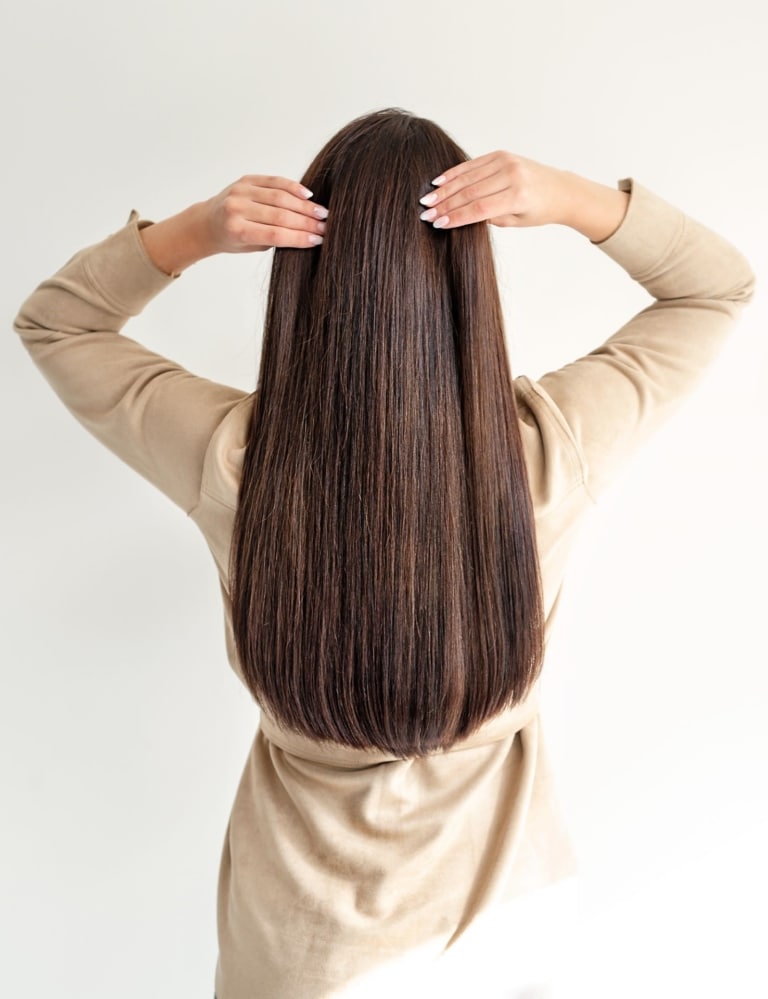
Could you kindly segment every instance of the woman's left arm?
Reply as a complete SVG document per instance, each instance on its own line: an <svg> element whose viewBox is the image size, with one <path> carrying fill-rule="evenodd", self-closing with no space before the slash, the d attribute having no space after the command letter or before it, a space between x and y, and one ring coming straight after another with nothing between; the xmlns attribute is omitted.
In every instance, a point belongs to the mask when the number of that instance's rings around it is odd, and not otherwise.
<svg viewBox="0 0 768 999"><path fill-rule="evenodd" d="M420 216L442 230L486 220L506 228L557 223L572 227L618 264L656 300L588 354L540 377L535 383L521 376L517 381L522 392L536 395L550 413L550 422L564 430L577 453L578 474L594 500L608 486L620 466L647 440L698 382L730 334L742 307L753 298L756 278L748 261L732 243L630 177L621 179L616 190L569 171L563 171L505 151L497 151L456 165L431 182L438 188L420 200L430 207Z"/></svg>

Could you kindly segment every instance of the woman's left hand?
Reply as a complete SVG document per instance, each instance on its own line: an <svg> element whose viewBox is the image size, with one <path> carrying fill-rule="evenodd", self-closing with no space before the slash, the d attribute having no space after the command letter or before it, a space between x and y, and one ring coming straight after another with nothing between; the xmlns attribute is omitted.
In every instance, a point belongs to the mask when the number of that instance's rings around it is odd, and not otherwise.
<svg viewBox="0 0 768 999"><path fill-rule="evenodd" d="M420 216L423 221L431 221L435 228L449 229L483 221L502 227L530 227L555 223L568 226L588 237L594 243L602 242L617 230L628 209L629 193L591 180L570 171L556 168L504 150L500 150L457 164L432 181L435 190L422 197L419 202L427 208Z"/></svg>
<svg viewBox="0 0 768 999"><path fill-rule="evenodd" d="M431 183L437 188L419 200L428 209L420 215L422 220L432 222L434 227L448 229L484 221L503 227L531 227L562 221L569 191L569 175L564 171L505 150L498 150L455 165Z"/></svg>

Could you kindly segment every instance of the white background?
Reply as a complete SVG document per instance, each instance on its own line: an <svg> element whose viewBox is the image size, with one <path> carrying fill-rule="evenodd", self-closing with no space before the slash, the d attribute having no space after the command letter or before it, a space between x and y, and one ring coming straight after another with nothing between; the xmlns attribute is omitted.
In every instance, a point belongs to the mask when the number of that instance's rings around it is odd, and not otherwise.
<svg viewBox="0 0 768 999"><path fill-rule="evenodd" d="M764 995L766 860L766 558L765 251L768 94L765 6L756 2L534 3L291 2L31 1L16 6L0 34L3 95L3 311L8 329L23 298L77 249L122 226L132 208L155 220L216 192L245 172L299 176L327 137L361 112L396 104L438 121L474 156L501 147L609 183L630 175L738 245L758 274L758 294L705 383L610 492L588 525L574 554L544 682L544 724L581 865L583 944L594 997ZM178 510L87 436L66 413L9 332L0 344L2 489L0 940L3 993L18 999L211 998L216 955L214 890L228 812L258 718L249 696L226 665L216 573L202 540ZM538 376L597 345L650 301L622 270L571 229L550 227L495 232L513 372ZM199 373L249 389L255 381L269 255L211 259L186 272L126 332Z"/></svg>

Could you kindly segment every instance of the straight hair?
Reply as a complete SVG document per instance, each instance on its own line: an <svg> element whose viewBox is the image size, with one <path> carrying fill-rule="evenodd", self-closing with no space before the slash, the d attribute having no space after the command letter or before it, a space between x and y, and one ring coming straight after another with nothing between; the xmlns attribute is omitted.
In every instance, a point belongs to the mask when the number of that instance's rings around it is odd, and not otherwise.
<svg viewBox="0 0 768 999"><path fill-rule="evenodd" d="M329 210L323 244L313 249L276 248L268 293L261 361L233 534L231 576L234 637L243 676L255 699L284 727L309 737L406 758L446 750L495 715L525 698L540 672L544 647L542 598L533 516L488 226L483 222L441 231L420 220L419 198L432 188L430 179L468 156L437 124L394 107L362 116L342 128L320 151L301 180Z"/></svg>

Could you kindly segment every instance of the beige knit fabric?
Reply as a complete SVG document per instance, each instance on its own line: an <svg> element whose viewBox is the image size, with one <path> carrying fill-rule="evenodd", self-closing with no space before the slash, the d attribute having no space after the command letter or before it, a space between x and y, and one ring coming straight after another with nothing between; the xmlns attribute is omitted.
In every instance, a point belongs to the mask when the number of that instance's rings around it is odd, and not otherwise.
<svg viewBox="0 0 768 999"><path fill-rule="evenodd" d="M222 848L218 903L219 958L215 978L218 999L306 999L355 994L354 983L417 952L435 956L456 942L475 916L574 873L575 861L548 767L535 691L526 703L497 718L452 751L413 761L321 743L285 731L263 714L242 774ZM536 519L549 632L571 542L583 515L626 458L659 426L715 356L755 286L750 264L729 242L630 178L618 182L630 195L626 216L616 232L598 246L656 299L594 352L536 381L519 376L515 383ZM25 301L14 325L38 366L75 417L117 455L161 489L196 521L210 548L221 580L230 663L237 672L230 625L226 568L252 396L195 376L119 333L126 322L172 281L150 262L138 232L143 223L134 212L125 228L79 253Z"/></svg>

